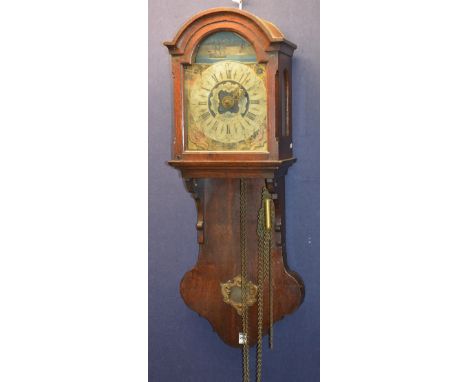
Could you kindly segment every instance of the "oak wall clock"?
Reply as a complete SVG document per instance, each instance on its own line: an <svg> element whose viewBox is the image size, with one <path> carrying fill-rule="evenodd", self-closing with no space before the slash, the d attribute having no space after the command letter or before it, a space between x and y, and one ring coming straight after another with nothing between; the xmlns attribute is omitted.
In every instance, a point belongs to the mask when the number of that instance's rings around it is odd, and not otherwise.
<svg viewBox="0 0 468 382"><path fill-rule="evenodd" d="M180 292L186 304L197 313L208 320L221 339L229 345L243 348L243 381L249 381L249 347L257 344L257 382L261 379L262 355L262 337L269 332L272 347L273 324L298 308L304 298L304 286L299 276L287 268L285 260L285 176L289 167L295 162L292 149L291 62L296 45L286 39L276 26L248 12L230 8L215 8L197 14L184 24L172 41L165 43L172 57L173 95L174 106L172 159L167 163L179 170L187 188L196 201L199 251L196 265L184 275L180 285Z"/></svg>

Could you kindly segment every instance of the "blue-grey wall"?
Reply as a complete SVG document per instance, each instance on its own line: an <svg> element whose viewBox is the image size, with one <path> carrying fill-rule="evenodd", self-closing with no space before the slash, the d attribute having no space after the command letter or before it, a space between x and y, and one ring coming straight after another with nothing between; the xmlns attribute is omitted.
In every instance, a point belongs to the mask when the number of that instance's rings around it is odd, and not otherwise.
<svg viewBox="0 0 468 382"><path fill-rule="evenodd" d="M169 54L161 42L171 39L182 24L195 13L213 7L230 6L230 1L149 0L149 382L210 381L236 382L241 380L241 351L225 345L212 330L210 324L186 307L179 294L179 282L186 271L193 267L198 252L195 225L196 218L194 202L184 188L178 172L164 164L170 158L171 136L171 82ZM319 0L246 0L246 9L276 24L290 40L298 45L293 61L293 129L294 151L298 161L289 171L286 184L287 208L287 240L288 262L291 269L300 273L306 286L305 301L295 313L275 325L275 350L264 350L264 381L319 382L319 71ZM250 358L254 367L254 348Z"/></svg>

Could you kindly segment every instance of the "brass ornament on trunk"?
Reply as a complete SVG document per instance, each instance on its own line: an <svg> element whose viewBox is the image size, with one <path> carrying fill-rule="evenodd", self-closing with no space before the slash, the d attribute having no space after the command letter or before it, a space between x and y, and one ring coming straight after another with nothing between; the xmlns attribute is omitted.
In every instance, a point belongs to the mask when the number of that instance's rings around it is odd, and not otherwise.
<svg viewBox="0 0 468 382"><path fill-rule="evenodd" d="M230 280L225 283L220 283L221 291L223 297L223 301L228 304L235 308L238 314L242 316L242 294L241 296L242 279L241 275L238 275L231 280ZM251 282L252 281L247 281L247 300L246 302L248 307L249 307L255 304L257 299L257 292L258 286Z"/></svg>

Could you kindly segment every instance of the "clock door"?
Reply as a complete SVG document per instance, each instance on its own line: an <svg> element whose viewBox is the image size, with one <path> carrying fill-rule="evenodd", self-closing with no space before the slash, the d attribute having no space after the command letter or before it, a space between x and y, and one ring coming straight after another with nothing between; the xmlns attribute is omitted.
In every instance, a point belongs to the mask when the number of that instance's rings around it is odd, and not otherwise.
<svg viewBox="0 0 468 382"><path fill-rule="evenodd" d="M267 108L266 65L257 63L254 47L241 36L233 32L222 31L212 34L202 41L198 47L194 63L184 67L184 126L185 135L184 145L185 151L234 151L267 152Z"/></svg>

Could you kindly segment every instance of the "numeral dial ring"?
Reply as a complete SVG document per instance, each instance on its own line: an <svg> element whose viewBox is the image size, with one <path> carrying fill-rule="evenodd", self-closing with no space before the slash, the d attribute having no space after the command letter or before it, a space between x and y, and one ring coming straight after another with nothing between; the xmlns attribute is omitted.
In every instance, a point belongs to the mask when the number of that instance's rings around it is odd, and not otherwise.
<svg viewBox="0 0 468 382"><path fill-rule="evenodd" d="M253 139L260 133L264 133L266 126L266 89L264 81L251 66L233 61L221 61L210 66L204 70L199 79L195 82L191 92L190 101L193 117L198 127L206 137L223 144L232 144Z"/></svg>

